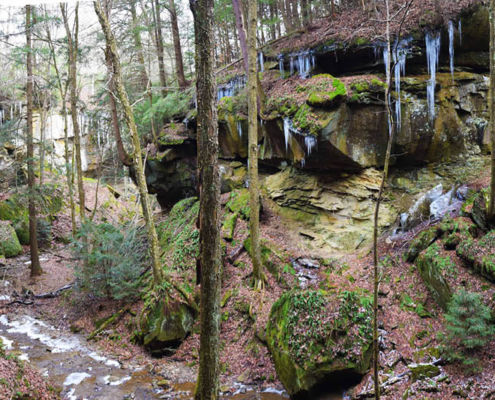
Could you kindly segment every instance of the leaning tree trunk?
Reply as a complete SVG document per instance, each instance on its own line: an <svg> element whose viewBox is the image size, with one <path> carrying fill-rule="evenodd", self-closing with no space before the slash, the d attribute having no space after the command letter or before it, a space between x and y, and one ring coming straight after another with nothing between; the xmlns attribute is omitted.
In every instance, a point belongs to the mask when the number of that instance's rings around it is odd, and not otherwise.
<svg viewBox="0 0 495 400"><path fill-rule="evenodd" d="M75 9L74 36L73 38L69 25L67 10L67 5L60 5L67 37L68 44L69 64L70 98L71 115L72 119L74 140L74 148L76 164L79 201L79 207L80 223L83 223L85 218L85 195L83 183L81 149L81 145L80 128L78 120L77 103L77 65L78 43L78 38L79 22L78 13L79 3L77 3Z"/></svg>
<svg viewBox="0 0 495 400"><path fill-rule="evenodd" d="M495 0L490 0L490 5L489 9L490 17L490 78L489 99L490 121L491 156L491 175L490 198L488 210L488 216L489 220L493 221L495 214Z"/></svg>
<svg viewBox="0 0 495 400"><path fill-rule="evenodd" d="M35 201L35 184L34 161L33 128L33 74L32 51L32 37L31 6L26 5L26 29L27 51L26 63L27 69L27 83L26 87L27 107L27 155L28 177L28 187L29 193L28 200L30 244L30 250L31 266L30 268L31 276L36 276L41 275L42 271L40 264L37 237L37 219Z"/></svg>
<svg viewBox="0 0 495 400"><path fill-rule="evenodd" d="M249 123L248 132L249 182L250 204L250 220L251 258L253 266L253 282L255 288L260 287L263 281L262 276L262 268L260 248L260 235L259 220L260 206L259 197L260 193L259 189L258 168L258 116L257 87L258 83L257 68L256 30L257 26L257 3L250 0L248 11L248 62L248 117Z"/></svg>
<svg viewBox="0 0 495 400"><path fill-rule="evenodd" d="M220 217L220 177L218 165L218 130L216 101L216 87L214 73L215 62L214 57L214 0L190 0L190 6L194 17L196 56L198 114L197 118L198 142L198 159L200 194L200 253L201 275L200 348L200 361L195 400L218 400L219 373L220 321L221 258L219 215Z"/></svg>
<svg viewBox="0 0 495 400"><path fill-rule="evenodd" d="M147 229L148 238L152 260L153 268L154 286L160 285L163 279L163 274L160 262L158 239L153 219L152 211L149 202L141 152L141 147L138 133L132 109L127 94L123 85L121 69L119 57L117 51L117 46L107 18L102 8L99 0L93 4L104 33L109 52L109 56L113 66L113 82L119 98L121 102L126 122L131 136L133 147L133 154L132 158L144 217Z"/></svg>

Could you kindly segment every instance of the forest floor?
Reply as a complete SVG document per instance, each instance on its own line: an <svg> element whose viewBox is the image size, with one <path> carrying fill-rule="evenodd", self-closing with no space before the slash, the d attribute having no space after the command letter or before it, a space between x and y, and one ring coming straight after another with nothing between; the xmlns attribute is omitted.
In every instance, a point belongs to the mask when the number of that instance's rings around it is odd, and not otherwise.
<svg viewBox="0 0 495 400"><path fill-rule="evenodd" d="M250 288L250 259L244 250L234 265L226 261L224 267L222 295L226 301L222 308L221 390L226 395L246 390L246 385L259 391L270 389L283 390L277 378L273 363L262 340L264 328L272 305L284 291L300 286L312 287L327 290L338 288L342 290L360 288L371 292L373 270L371 253L343 256L326 265L317 255L308 254L297 239L297 233L291 232L268 201L264 201L262 221L262 237L280 250L280 266L287 265L301 257L309 258L318 262L319 267L314 274L304 271L305 279L300 279L293 271L279 270L276 274L266 271L267 281L264 290L256 292ZM0 294L10 298L0 302L0 315L30 315L48 323L64 332L76 332L80 335L88 335L95 329L97 321L126 308L121 318L101 334L93 345L100 353L117 360L123 365L129 364L140 365L152 376L151 385L162 388L172 398L189 398L187 393L193 390L198 360L199 330L197 325L173 355L155 359L132 340L135 318L142 306L142 301L130 303L97 299L75 290L69 290L52 299L32 299L31 293L39 294L53 291L75 281L73 256L67 244L55 240L51 247L41 251L41 262L45 274L35 280L29 277L28 249L19 257L7 260L7 265L2 269L4 281L9 281ZM425 224L393 240L383 238L380 244L384 277L380 290L380 302L382 345L381 363L383 381L399 376L395 384L389 386L383 395L384 399L399 399L407 392L408 399L425 399L492 398L495 394L495 365L489 361L495 359L495 342L490 343L478 355L482 371L475 374L469 374L460 366L450 364L440 366L441 374L434 379L410 382L409 364L434 361L439 342L436 333L444 331L443 313L433 300L414 266L404 261L402 256L412 238L429 225ZM495 303L495 287L466 267L456 255L450 251L449 256L456 265L455 287L465 287L472 291L481 293L493 310ZM246 221L241 221L236 228L234 240L227 245L227 253L234 251L247 235ZM373 386L369 373L351 393L356 397L365 398ZM68 215L60 215L54 230L60 238L70 232ZM29 367L26 373L30 382L43 393L48 387ZM119 198L115 206L123 215L137 205L133 200L125 202ZM488 172L470 186L476 190L488 184ZM87 182L88 204L94 204L95 184ZM112 194L104 187L99 194L99 204L111 200ZM8 375L1 361L0 376L8 380ZM33 304L10 303L13 298L23 301L32 300ZM51 382L59 387L61 382ZM271 398L281 398L274 394Z"/></svg>

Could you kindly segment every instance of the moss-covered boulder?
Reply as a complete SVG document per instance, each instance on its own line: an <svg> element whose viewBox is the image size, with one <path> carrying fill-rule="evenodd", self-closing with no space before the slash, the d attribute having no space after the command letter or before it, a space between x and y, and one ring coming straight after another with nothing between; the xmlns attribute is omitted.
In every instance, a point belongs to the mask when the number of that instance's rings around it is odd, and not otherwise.
<svg viewBox="0 0 495 400"><path fill-rule="evenodd" d="M368 370L371 355L372 333L371 327L372 315L371 300L354 292L345 292L329 295L320 291L308 290L300 291L296 290L285 293L273 304L266 329L267 344L273 358L278 376L291 396L308 392L324 380L343 376L347 373L352 374L364 374Z"/></svg>
<svg viewBox="0 0 495 400"><path fill-rule="evenodd" d="M488 230L490 225L487 216L487 207L489 203L489 194L487 189L482 190L474 196L471 213L471 217L478 227L483 230Z"/></svg>
<svg viewBox="0 0 495 400"><path fill-rule="evenodd" d="M438 243L433 243L430 247L421 253L416 260L416 264L419 270L420 276L436 302L445 310L452 296L452 292L447 280L447 274L455 275L455 265L448 254L444 254Z"/></svg>
<svg viewBox="0 0 495 400"><path fill-rule="evenodd" d="M421 252L429 247L439 236L438 231L436 227L432 227L423 231L414 239L412 241L405 255L405 259L409 262L414 262L418 256Z"/></svg>
<svg viewBox="0 0 495 400"><path fill-rule="evenodd" d="M186 337L191 332L195 317L193 310L187 305L178 301L174 301L165 296L148 307L147 312L142 314L140 322L142 341L145 347L153 353L158 354L162 354L179 345Z"/></svg>
<svg viewBox="0 0 495 400"><path fill-rule="evenodd" d="M0 221L0 254L2 254L7 258L16 256L22 253L22 247L14 229L8 221Z"/></svg>
<svg viewBox="0 0 495 400"><path fill-rule="evenodd" d="M495 230L492 230L482 237L478 239L476 239L469 237L464 238L459 244L456 249L457 255L465 261L467 265L483 276L491 281L495 282Z"/></svg>

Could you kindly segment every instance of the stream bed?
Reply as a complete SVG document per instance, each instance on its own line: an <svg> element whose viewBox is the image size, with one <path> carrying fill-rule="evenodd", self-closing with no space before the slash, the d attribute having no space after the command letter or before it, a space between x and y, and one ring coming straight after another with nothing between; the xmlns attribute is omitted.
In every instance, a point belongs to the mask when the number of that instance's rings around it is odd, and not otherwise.
<svg viewBox="0 0 495 400"><path fill-rule="evenodd" d="M21 359L27 361L55 384L63 387L62 398L69 400L97 399L106 400L133 399L139 400L158 399L192 399L193 383L173 384L171 389L164 390L153 383L158 377L141 366L130 363L123 364L116 360L108 358L93 348L82 335L61 331L40 320L27 315L6 314L0 316L0 336L6 349L15 353ZM224 398L239 400L257 399L262 400L276 400L287 399L286 395L276 390L268 390L262 393L256 392L245 386L239 384L238 393Z"/></svg>

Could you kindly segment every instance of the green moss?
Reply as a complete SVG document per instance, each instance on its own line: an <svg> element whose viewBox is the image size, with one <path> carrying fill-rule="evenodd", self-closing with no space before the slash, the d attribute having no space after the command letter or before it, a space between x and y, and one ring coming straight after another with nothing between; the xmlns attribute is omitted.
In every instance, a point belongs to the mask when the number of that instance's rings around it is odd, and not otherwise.
<svg viewBox="0 0 495 400"><path fill-rule="evenodd" d="M0 221L0 254L3 254L6 258L14 257L22 253L22 247L17 237L16 233L14 229L9 222L5 221Z"/></svg>
<svg viewBox="0 0 495 400"><path fill-rule="evenodd" d="M164 265L168 265L172 269L178 271L186 271L195 268L196 263L196 259L199 253L199 233L196 224L199 208L199 202L196 197L186 199L182 200L175 204L166 220L157 225L157 231L161 248L163 253Z"/></svg>
<svg viewBox="0 0 495 400"><path fill-rule="evenodd" d="M369 84L367 81L363 80L361 81L353 82L350 86L351 90L358 93L367 92L369 89Z"/></svg>
<svg viewBox="0 0 495 400"><path fill-rule="evenodd" d="M273 304L266 330L267 343L274 360L277 374L291 396L310 389L322 380L339 371L353 371L362 375L369 366L372 333L371 328L372 309L370 299L356 292L343 292L338 295L328 296L324 291L306 290L295 290L284 294Z"/></svg>
<svg viewBox="0 0 495 400"><path fill-rule="evenodd" d="M245 219L249 219L250 210L249 203L249 191L246 189L241 189L239 190L235 190L230 193L229 201L226 203L226 208L233 213L238 214L241 218Z"/></svg>
<svg viewBox="0 0 495 400"><path fill-rule="evenodd" d="M323 107L327 108L333 106L343 99L344 99L347 94L347 91L344 83L337 78L335 78L330 75L318 75L315 77L324 77L332 82L332 88L325 87L325 91L318 87L314 87L309 94L307 101L308 104L314 107Z"/></svg>
<svg viewBox="0 0 495 400"><path fill-rule="evenodd" d="M237 213L228 213L224 219L224 222L222 226L222 237L226 240L230 241L233 239L238 215Z"/></svg>
<svg viewBox="0 0 495 400"><path fill-rule="evenodd" d="M171 138L166 135L162 136L161 135L158 139L159 144L165 146L174 146L183 144L185 139L181 138Z"/></svg>
<svg viewBox="0 0 495 400"><path fill-rule="evenodd" d="M451 298L452 294L451 290L446 278L449 276L455 277L457 273L455 267L455 265L448 255L442 255L439 245L435 242L425 251L420 254L416 261L420 275L425 284L433 296L434 300L445 310Z"/></svg>
<svg viewBox="0 0 495 400"><path fill-rule="evenodd" d="M461 240L457 247L457 255L463 259L468 265L483 276L491 281L495 281L495 230L492 230L484 236L477 240L470 237L466 237Z"/></svg>
<svg viewBox="0 0 495 400"><path fill-rule="evenodd" d="M438 237L438 232L436 227L433 227L421 232L411 243L408 250L405 254L406 261L410 262L414 262L415 260L421 252L429 247Z"/></svg>

